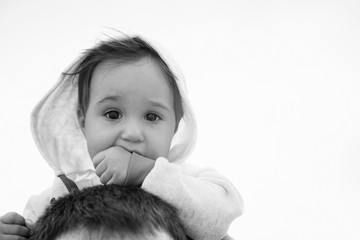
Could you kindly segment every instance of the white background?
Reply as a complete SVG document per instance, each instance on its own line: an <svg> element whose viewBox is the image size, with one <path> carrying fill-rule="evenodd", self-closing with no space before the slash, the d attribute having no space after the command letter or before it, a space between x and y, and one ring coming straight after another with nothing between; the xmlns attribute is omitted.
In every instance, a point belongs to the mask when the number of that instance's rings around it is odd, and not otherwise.
<svg viewBox="0 0 360 240"><path fill-rule="evenodd" d="M90 47L111 28L140 33L161 43L179 63L187 79L189 95L198 119L199 130L197 147L189 161L197 165L215 167L236 185L245 200L245 213L231 224L229 234L238 239L360 239L360 76L360 1L265 1L167 1L89 1L22 1L0 0L0 195L0 214L10 211L21 212L29 195L40 192L51 184L53 173L39 154L33 142L29 128L29 116L33 106L54 83L62 70L84 49Z"/></svg>

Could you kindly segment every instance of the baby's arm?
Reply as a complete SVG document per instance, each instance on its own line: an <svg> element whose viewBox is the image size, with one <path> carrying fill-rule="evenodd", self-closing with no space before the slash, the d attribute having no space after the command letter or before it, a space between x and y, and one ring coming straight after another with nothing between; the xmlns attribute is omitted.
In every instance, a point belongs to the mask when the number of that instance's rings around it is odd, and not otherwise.
<svg viewBox="0 0 360 240"><path fill-rule="evenodd" d="M24 217L17 213L13 212L10 212L0 217L0 240L22 239L27 239L30 233L30 231L25 225L25 221Z"/></svg>
<svg viewBox="0 0 360 240"><path fill-rule="evenodd" d="M146 190L162 198L175 206L180 212L180 217L183 223L187 233L192 239L201 240L218 240L225 236L231 223L234 219L242 214L243 210L243 202L241 197L236 189L228 180L212 169L200 169L187 164L174 164L170 163L164 158L158 158L153 169L147 176L144 181L142 187Z"/></svg>

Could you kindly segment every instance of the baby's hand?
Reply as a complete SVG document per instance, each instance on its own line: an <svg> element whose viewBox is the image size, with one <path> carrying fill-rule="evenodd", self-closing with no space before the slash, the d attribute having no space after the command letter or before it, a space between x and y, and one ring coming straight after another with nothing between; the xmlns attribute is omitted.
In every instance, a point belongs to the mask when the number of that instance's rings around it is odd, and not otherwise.
<svg viewBox="0 0 360 240"><path fill-rule="evenodd" d="M130 152L121 147L116 146L105 150L95 155L93 159L93 163L96 170L96 173L100 178L101 183L106 184L112 184L110 183L119 184L124 184L127 176L128 168L130 162L131 154Z"/></svg>
<svg viewBox="0 0 360 240"><path fill-rule="evenodd" d="M23 239L27 239L30 233L30 231L25 225L25 221L24 217L23 217L17 213L13 212L10 212L0 217L0 240L4 240Z"/></svg>

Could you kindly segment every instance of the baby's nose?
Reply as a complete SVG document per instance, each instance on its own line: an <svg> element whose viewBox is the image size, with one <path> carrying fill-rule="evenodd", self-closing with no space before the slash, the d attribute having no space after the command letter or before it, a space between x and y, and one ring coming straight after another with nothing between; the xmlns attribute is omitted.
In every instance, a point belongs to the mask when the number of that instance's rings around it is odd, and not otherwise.
<svg viewBox="0 0 360 240"><path fill-rule="evenodd" d="M141 124L140 124L135 120L130 120L130 119L124 122L123 122L121 127L120 134L121 138L125 141L132 142L142 142L144 139L142 128Z"/></svg>

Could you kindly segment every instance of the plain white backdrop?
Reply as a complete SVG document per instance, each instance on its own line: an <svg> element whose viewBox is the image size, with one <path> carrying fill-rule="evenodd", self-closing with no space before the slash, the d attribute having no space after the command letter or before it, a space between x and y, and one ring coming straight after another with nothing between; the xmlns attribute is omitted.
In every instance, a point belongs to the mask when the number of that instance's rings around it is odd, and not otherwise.
<svg viewBox="0 0 360 240"><path fill-rule="evenodd" d="M111 28L140 33L161 43L177 61L186 76L189 94L198 120L198 143L189 161L196 165L214 167L233 182L245 200L245 213L231 224L229 232L235 239L360 239L360 15L360 2L356 0L322 1L249 1L171 1L167 0L143 1L89 1L20 1L0 0L0 192L0 215L12 210L21 213L29 196L40 192L52 184L53 172L42 158L33 143L29 127L29 116L34 105L56 81L61 71L84 49L90 47Z"/></svg>

